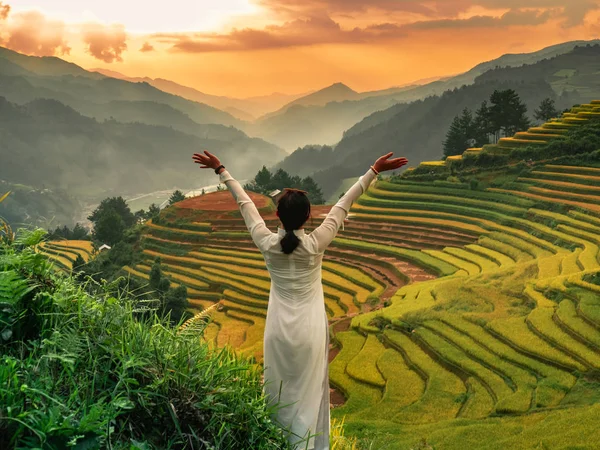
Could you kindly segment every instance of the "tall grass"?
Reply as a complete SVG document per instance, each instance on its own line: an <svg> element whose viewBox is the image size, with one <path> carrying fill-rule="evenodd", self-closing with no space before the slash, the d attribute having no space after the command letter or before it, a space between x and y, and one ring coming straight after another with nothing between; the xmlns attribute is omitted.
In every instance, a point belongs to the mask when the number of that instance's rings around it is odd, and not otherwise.
<svg viewBox="0 0 600 450"><path fill-rule="evenodd" d="M268 406L263 396L260 370L227 348L217 351L208 347L201 338L203 327L201 317L197 317L183 328L173 327L154 313L152 302L142 302L110 296L111 286L105 286L98 295L91 296L71 278L53 273L50 263L32 248L43 239L43 231L20 233L14 244L0 243L0 448L87 449L289 449L282 431L271 421L272 407Z"/></svg>

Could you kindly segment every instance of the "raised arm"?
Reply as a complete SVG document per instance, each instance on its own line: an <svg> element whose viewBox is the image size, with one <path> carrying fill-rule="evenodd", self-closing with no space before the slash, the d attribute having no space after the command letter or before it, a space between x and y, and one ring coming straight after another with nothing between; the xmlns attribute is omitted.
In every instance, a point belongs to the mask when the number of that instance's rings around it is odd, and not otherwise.
<svg viewBox="0 0 600 450"><path fill-rule="evenodd" d="M267 227L264 221L253 202L238 181L234 179L223 166L218 171L220 182L225 184L236 202L246 225L256 246L262 251L266 250L267 240L271 237L272 233ZM194 161L207 167L200 166L204 168L218 169L221 165L220 160L205 150L206 155L198 154L194 154Z"/></svg>
<svg viewBox="0 0 600 450"><path fill-rule="evenodd" d="M405 158L399 158L389 159L392 154L391 152L377 159L374 165L369 168L365 174L361 176L357 182L345 193L332 208L319 227L316 228L310 235L315 242L316 248L319 253L324 252L336 235L340 227L343 223L352 205L367 189L377 174L382 171L391 170L398 168L404 165L408 162Z"/></svg>

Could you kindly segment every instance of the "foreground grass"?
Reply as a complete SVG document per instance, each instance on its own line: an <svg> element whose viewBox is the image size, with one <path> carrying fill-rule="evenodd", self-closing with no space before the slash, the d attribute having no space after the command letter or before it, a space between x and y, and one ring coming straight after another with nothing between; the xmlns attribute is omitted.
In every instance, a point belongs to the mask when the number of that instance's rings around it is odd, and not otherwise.
<svg viewBox="0 0 600 450"><path fill-rule="evenodd" d="M103 448L122 449L176 448L181 449L263 449L288 448L283 432L269 419L273 410L268 407L262 394L261 373L248 361L240 358L227 348L217 351L211 350L201 339L203 321L183 329L170 327L169 321L156 316L149 304L112 297L110 286L105 286L106 294L92 297L70 278L56 275L44 256L34 252L33 247L43 236L42 232L25 235L13 245L0 245L0 448L87 449Z"/></svg>

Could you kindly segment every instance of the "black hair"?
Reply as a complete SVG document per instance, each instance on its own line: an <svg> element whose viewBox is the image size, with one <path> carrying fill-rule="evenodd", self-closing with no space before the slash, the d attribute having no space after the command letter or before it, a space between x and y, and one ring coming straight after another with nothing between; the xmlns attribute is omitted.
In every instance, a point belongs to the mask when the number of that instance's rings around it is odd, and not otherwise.
<svg viewBox="0 0 600 450"><path fill-rule="evenodd" d="M279 199L277 205L278 214L286 232L285 236L281 240L280 242L283 253L290 254L296 249L300 242L299 238L295 235L294 230L298 229L303 226L310 216L311 207L310 202L306 194L300 191L292 190L287 190Z"/></svg>

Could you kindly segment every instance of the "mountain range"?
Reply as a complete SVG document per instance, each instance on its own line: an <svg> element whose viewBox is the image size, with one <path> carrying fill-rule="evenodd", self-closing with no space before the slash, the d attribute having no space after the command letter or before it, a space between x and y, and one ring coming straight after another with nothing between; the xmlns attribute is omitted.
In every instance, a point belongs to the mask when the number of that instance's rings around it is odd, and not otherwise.
<svg viewBox="0 0 600 450"><path fill-rule="evenodd" d="M326 93L314 93L306 98L301 98L283 107L276 113L269 114L257 120L252 127L247 129L250 134L256 135L276 144L289 151L306 145L315 144L334 145L342 139L344 132L369 115L378 111L384 111L400 103L408 103L426 98L433 95L440 95L449 90L474 83L475 79L486 72L498 68L528 65L572 51L576 46L598 44L600 40L592 41L574 41L552 46L532 53L518 54L508 54L493 60L479 64L467 72L452 77L441 79L419 86L409 86L380 91L375 91L359 94L355 93L345 86L334 85L325 89ZM311 102L310 98L316 99L329 98L329 102L324 105L317 102ZM335 93L339 94L336 99Z"/></svg>
<svg viewBox="0 0 600 450"><path fill-rule="evenodd" d="M336 190L343 179L360 176L377 157L391 151L407 157L413 166L424 160L440 159L442 155L442 143L452 120L466 107L475 110L494 90L515 89L527 106L530 118L534 110L544 98L553 98L560 109L600 97L600 45L587 44L584 46L574 47L571 51L527 65L492 69L477 76L472 84L445 91L442 95L436 95L408 103L399 103L387 109L373 113L347 130L337 145L320 147L311 145L298 149L277 166L286 170L300 172L305 176L312 175L322 188L326 197Z"/></svg>
<svg viewBox="0 0 600 450"><path fill-rule="evenodd" d="M203 103L224 111L241 120L248 121L254 120L258 117L278 109L291 102L310 93L290 94L274 93L267 95L250 97L241 99L224 96L211 95L190 87L179 84L173 81L160 78L140 77L129 77L121 73L115 71L99 68L94 68L89 71L99 73L106 76L133 82L142 82L147 83L163 91L197 102Z"/></svg>
<svg viewBox="0 0 600 450"><path fill-rule="evenodd" d="M241 179L252 177L265 161L279 161L286 155L282 149L259 138L252 138L237 128L243 121L213 107L164 92L144 82L134 83L87 71L76 65L53 57L30 57L0 47L0 182L29 185L32 189L47 188L48 192L63 190L85 204L93 204L110 195L130 195L174 188L190 189L201 185L214 183L214 176L193 164L191 154L206 148L218 152L228 161L228 167Z"/></svg>
<svg viewBox="0 0 600 450"><path fill-rule="evenodd" d="M584 42L576 41L551 47L529 54L509 55L478 65L466 73L420 85L401 86L377 91L357 92L340 82L303 96L279 94L243 99L214 96L161 79L121 79L122 74L92 72L56 57L30 57L0 47L0 179L4 183L24 183L35 189L42 187L68 193L86 204L97 202L108 195L142 194L156 190L193 187L215 180L189 163L189 154L207 147L219 153L239 179L252 177L263 164L303 176L314 175L328 197L344 179L357 176L378 156L389 151L405 154L414 165L423 160L439 158L445 132L453 118L465 107L474 109L496 89L514 88L525 101L531 112L544 97L555 98L561 107L600 96L597 74L600 70L598 41ZM246 110L234 111L238 106L247 108L252 102L263 115L256 120L243 120L240 115L254 116ZM229 108L229 112L207 103L219 101Z"/></svg>

